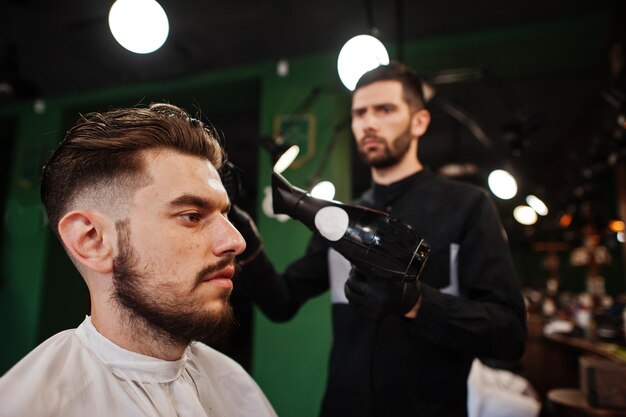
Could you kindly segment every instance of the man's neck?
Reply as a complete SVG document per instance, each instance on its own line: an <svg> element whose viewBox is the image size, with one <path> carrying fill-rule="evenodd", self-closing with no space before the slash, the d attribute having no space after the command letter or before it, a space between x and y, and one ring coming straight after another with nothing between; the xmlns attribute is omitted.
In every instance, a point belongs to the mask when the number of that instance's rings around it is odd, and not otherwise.
<svg viewBox="0 0 626 417"><path fill-rule="evenodd" d="M382 185L388 185L401 180L422 170L423 170L423 165L415 158L405 158L395 165L385 168L378 168L372 167L371 170L372 178L375 183Z"/></svg>
<svg viewBox="0 0 626 417"><path fill-rule="evenodd" d="M99 333L117 345L127 350L155 358L172 361L180 359L188 344L174 340L168 335L151 327L141 318L128 311L125 307L117 305L112 309L107 309L106 315L100 313L97 308L92 308L91 317L92 323Z"/></svg>

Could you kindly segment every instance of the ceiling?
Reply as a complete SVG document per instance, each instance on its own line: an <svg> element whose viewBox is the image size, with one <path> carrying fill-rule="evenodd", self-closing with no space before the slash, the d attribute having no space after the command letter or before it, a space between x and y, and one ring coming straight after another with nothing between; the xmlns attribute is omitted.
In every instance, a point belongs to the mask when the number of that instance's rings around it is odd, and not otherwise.
<svg viewBox="0 0 626 417"><path fill-rule="evenodd" d="M428 74L438 90L432 104L433 122L429 134L423 139L421 158L436 171L451 163L473 163L485 169L505 165L522 174L521 188L542 195L563 212L589 197L596 200L598 187L585 185L596 180L606 182L607 164L598 168L611 152L624 145L616 139L607 139L615 130L607 121L623 110L623 102L611 100L616 78L609 71L609 47L615 39L624 41L623 1L546 0L468 2L459 0L417 1L397 0L291 1L287 0L251 1L214 1L160 0L170 21L170 34L165 46L151 55L137 55L125 50L115 42L108 28L107 17L111 0L78 0L56 1L30 0L2 0L0 19L0 106L10 105L20 100L65 95L151 81L164 81L241 65L336 51L351 37L376 27L380 38L386 43L479 33L483 31L544 25L570 18L585 22L584 17L598 13L613 16L615 23L590 63L567 70L546 70L544 74L525 75L518 70L514 77L503 78L486 66L472 79L443 83L437 70ZM584 47L585 39L563 39L570 48ZM511 44L493 45L494 51L510 54ZM549 68L562 68L547 57L542 56ZM583 166L590 169L595 165L597 169L585 178ZM595 155L587 156L588 149L594 149ZM538 59L528 55L529 62Z"/></svg>
<svg viewBox="0 0 626 417"><path fill-rule="evenodd" d="M153 54L139 55L126 51L115 42L108 28L108 14L112 0L73 0L57 1L33 0L3 0L0 28L1 77L20 78L45 95L56 95L138 82L173 79L187 75L266 60L274 60L336 50L352 35L369 32L371 26L379 28L381 40L389 42L397 40L399 35L405 40L543 22L612 8L611 2L576 0L481 1L479 8L475 3L458 0L421 1L353 0L333 1L329 0L307 1L274 0L262 1L222 1L160 0L170 21L170 36L165 45ZM396 17L397 5L401 5L401 19Z"/></svg>

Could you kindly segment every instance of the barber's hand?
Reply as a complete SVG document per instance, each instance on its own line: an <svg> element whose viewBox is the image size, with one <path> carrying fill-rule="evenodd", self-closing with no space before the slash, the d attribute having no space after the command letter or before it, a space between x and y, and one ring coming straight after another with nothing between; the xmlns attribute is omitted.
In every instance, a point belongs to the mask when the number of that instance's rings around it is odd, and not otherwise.
<svg viewBox="0 0 626 417"><path fill-rule="evenodd" d="M246 250L236 257L240 265L243 265L251 261L261 252L263 245L259 234L255 224L249 214L235 205L232 206L228 216L229 220L233 225L241 234L246 242Z"/></svg>
<svg viewBox="0 0 626 417"><path fill-rule="evenodd" d="M421 293L421 283L416 280L408 282L400 280L391 280L373 276L367 276L357 269L353 267L350 272L349 277L345 285L345 293L350 305L358 311L367 316L374 317L378 317L387 314L404 315L412 310L419 300Z"/></svg>

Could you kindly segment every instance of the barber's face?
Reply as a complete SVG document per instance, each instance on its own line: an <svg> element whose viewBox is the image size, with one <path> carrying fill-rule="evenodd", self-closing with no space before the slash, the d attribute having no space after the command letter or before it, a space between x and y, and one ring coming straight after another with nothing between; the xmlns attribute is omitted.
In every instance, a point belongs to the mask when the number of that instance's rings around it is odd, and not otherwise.
<svg viewBox="0 0 626 417"><path fill-rule="evenodd" d="M354 93L352 103L352 130L360 154L366 163L375 168L385 168L394 165L400 161L408 151L412 139L411 132L411 115L409 106L403 98L403 87L399 81L379 81L360 88Z"/></svg>
<svg viewBox="0 0 626 417"><path fill-rule="evenodd" d="M243 251L245 243L242 237L227 219L229 204L227 195L216 170L207 160L170 151L150 151L145 156L147 171L153 181L135 193L129 218L116 225L118 233L118 250L114 263L115 299L133 313L142 318L152 328L168 335L174 340L187 342L199 339L210 339L224 330L232 315L228 301L233 285L231 280L235 270L234 257Z"/></svg>

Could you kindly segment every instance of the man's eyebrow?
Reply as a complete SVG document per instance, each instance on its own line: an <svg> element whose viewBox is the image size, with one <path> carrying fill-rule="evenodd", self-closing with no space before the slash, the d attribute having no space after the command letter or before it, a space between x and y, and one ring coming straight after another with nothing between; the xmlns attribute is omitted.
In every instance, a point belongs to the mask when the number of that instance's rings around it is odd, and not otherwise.
<svg viewBox="0 0 626 417"><path fill-rule="evenodd" d="M352 112L359 111L366 109L367 107L371 107L378 108L390 106L393 107L398 107L398 105L392 102L382 102L378 103L370 104L354 107L351 109Z"/></svg>
<svg viewBox="0 0 626 417"><path fill-rule="evenodd" d="M375 104L372 106L376 108L387 107L394 107L394 108L398 107L398 105L394 103L390 102L384 102L382 103Z"/></svg>
<svg viewBox="0 0 626 417"><path fill-rule="evenodd" d="M178 208L186 206L193 206L204 209L210 209L218 206L218 202L212 199L208 199L201 196L186 193L176 198L168 203L169 208ZM228 210L230 207L230 203L223 209Z"/></svg>

